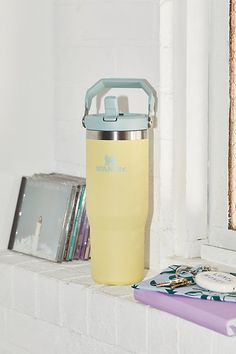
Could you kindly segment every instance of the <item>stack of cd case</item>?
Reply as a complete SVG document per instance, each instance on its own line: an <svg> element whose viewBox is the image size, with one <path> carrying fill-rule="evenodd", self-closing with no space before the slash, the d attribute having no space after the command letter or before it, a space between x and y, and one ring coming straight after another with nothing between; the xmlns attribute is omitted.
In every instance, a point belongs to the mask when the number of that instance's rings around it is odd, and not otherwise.
<svg viewBox="0 0 236 354"><path fill-rule="evenodd" d="M8 248L15 251L34 256L57 262L77 260L79 259L86 260L90 259L90 230L86 210L86 180L83 178L57 173L45 174L41 173L22 177L20 187Z"/></svg>

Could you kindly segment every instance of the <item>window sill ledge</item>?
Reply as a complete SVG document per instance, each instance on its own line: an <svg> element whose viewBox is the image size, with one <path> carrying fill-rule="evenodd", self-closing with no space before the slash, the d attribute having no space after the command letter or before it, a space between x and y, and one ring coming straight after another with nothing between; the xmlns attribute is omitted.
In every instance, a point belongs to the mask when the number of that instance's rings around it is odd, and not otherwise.
<svg viewBox="0 0 236 354"><path fill-rule="evenodd" d="M139 303L133 297L133 291L130 286L105 286L95 284L90 276L89 263L84 261L57 264L7 251L0 253L0 353L7 348L8 353L36 354L44 352L46 354L65 353L70 354L75 352L75 347L78 352L100 354L126 354L130 353L145 354L158 352L176 354L189 351L189 347L196 353L210 354L209 348L213 348L211 353L218 354L226 352L230 345L232 351L236 344L236 338L229 338L169 314ZM145 275L149 277L157 272L149 271ZM192 344L194 338L198 338L193 349ZM198 263L199 259L190 260ZM170 258L169 264L173 262Z"/></svg>
<svg viewBox="0 0 236 354"><path fill-rule="evenodd" d="M201 248L201 258L211 263L216 264L217 267L218 265L219 270L232 271L232 272L236 270L236 251L223 248L211 245L202 245Z"/></svg>
<svg viewBox="0 0 236 354"><path fill-rule="evenodd" d="M214 246L206 245L201 245L201 257L191 258L178 257L176 256L166 258L162 260L161 269L165 268L171 264L180 264L194 266L201 264L210 265L219 271L232 272L236 272L236 251L229 250L222 248Z"/></svg>

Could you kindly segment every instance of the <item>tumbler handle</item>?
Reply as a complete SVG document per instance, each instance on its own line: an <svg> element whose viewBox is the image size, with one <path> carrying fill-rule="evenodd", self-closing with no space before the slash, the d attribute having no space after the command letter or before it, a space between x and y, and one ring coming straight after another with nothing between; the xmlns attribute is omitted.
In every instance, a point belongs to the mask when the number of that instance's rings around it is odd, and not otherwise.
<svg viewBox="0 0 236 354"><path fill-rule="evenodd" d="M149 116L154 112L155 108L156 96L156 92L146 79L138 79L116 78L106 78L100 80L87 90L85 98L85 114L86 116L89 112L91 105L93 97L97 95L100 92L107 88L138 88L143 89L148 96L148 116Z"/></svg>

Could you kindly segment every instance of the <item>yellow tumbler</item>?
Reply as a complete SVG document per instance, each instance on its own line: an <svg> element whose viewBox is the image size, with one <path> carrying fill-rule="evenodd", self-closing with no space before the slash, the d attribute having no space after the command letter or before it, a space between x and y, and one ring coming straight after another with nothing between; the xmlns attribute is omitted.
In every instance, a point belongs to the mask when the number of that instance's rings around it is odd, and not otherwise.
<svg viewBox="0 0 236 354"><path fill-rule="evenodd" d="M144 273L144 239L148 210L149 151L148 130L151 124L151 115L154 111L156 96L155 91L145 79L102 79L87 91L85 101L85 114L83 120L83 124L86 129L86 183L87 187L86 206L90 227L91 249L91 270L93 279L98 283L116 285L132 284L142 280ZM148 114L124 113L119 112L116 96L105 96L105 113L95 114L89 114L92 98L105 89L109 89L114 87L121 88L142 88L148 95Z"/></svg>

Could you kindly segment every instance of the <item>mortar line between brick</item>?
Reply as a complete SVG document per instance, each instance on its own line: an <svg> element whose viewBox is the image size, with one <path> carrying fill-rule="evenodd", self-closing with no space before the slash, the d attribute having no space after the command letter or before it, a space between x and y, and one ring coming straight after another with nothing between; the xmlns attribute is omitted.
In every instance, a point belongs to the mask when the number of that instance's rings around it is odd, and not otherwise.
<svg viewBox="0 0 236 354"><path fill-rule="evenodd" d="M119 298L117 298L119 297L115 298L115 345L118 346L118 304Z"/></svg>
<svg viewBox="0 0 236 354"><path fill-rule="evenodd" d="M63 298L62 300L63 286L64 285L63 281L59 281L58 284L58 303L59 309L58 307L59 315L59 325L62 326L63 326Z"/></svg>
<svg viewBox="0 0 236 354"><path fill-rule="evenodd" d="M38 276L39 276L36 272L34 275L34 316L35 318L39 318L39 310L40 312L39 305L38 288L38 283L39 281Z"/></svg>
<svg viewBox="0 0 236 354"><path fill-rule="evenodd" d="M182 354L181 351L180 344L181 346L180 335L180 323L181 319L177 317L176 325L177 339L177 354Z"/></svg>
<svg viewBox="0 0 236 354"><path fill-rule="evenodd" d="M217 338L218 338L217 334L213 332L212 334L211 332L211 337L210 350L209 354L217 354Z"/></svg>
<svg viewBox="0 0 236 354"><path fill-rule="evenodd" d="M88 288L84 291L86 291L86 320L85 318L86 322L86 335L89 336L89 288Z"/></svg>
<svg viewBox="0 0 236 354"><path fill-rule="evenodd" d="M13 309L14 307L15 300L14 297L14 266L12 266L10 270L10 298L11 296L10 301L10 308Z"/></svg>
<svg viewBox="0 0 236 354"><path fill-rule="evenodd" d="M150 307L148 306L146 306L146 311L145 315L146 319L145 334L146 338L146 352L149 353L149 317Z"/></svg>

